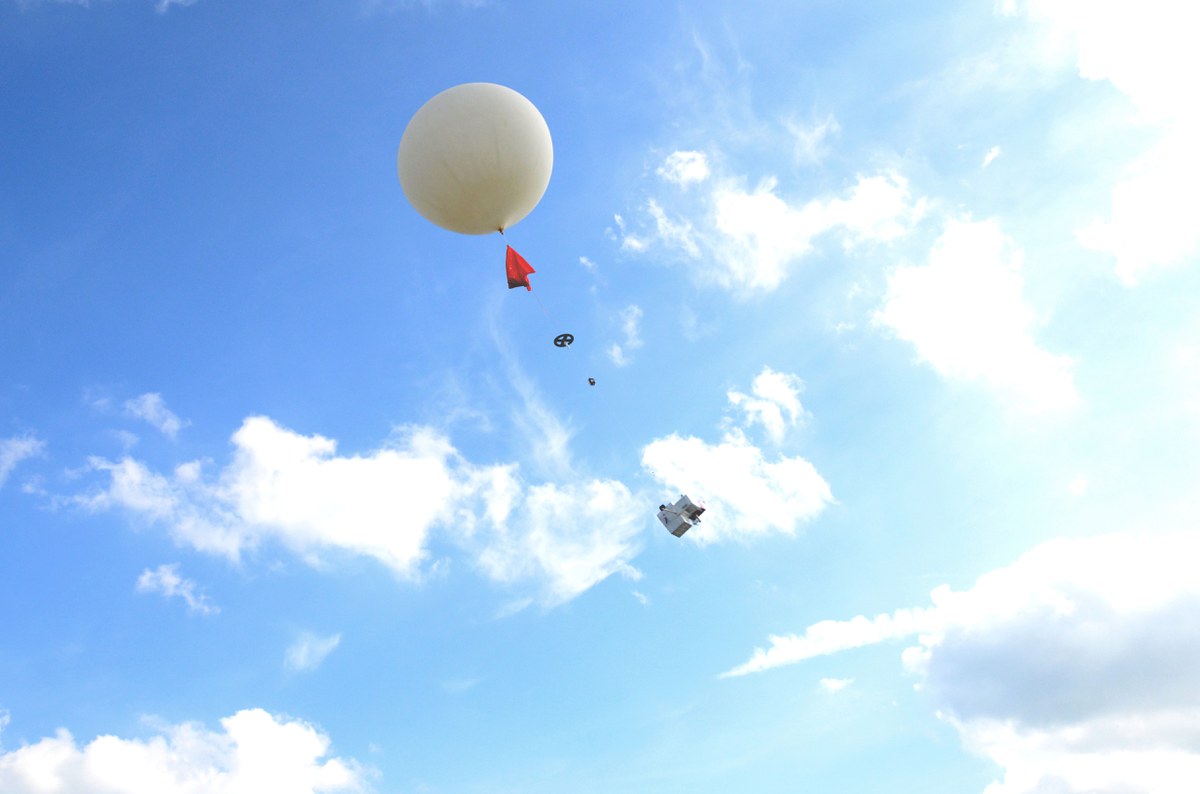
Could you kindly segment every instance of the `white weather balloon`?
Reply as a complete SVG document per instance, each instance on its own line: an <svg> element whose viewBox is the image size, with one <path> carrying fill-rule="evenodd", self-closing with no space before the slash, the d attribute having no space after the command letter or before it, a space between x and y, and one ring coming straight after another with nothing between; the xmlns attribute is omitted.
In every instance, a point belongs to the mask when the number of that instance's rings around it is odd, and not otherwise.
<svg viewBox="0 0 1200 794"><path fill-rule="evenodd" d="M445 90L426 102L414 115L401 138L398 155L398 176L406 197L423 217L446 229L465 234L484 234L504 230L524 218L537 204L548 186L553 162L553 149L549 129L542 115L530 101L512 89L492 83L467 83Z"/></svg>

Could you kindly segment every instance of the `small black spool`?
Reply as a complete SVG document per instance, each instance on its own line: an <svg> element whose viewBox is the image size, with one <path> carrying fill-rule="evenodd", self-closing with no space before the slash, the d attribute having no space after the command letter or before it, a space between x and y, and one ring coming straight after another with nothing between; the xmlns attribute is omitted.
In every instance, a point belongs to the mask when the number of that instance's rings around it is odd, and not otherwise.
<svg viewBox="0 0 1200 794"><path fill-rule="evenodd" d="M554 338L554 346L562 348L568 347L574 342L574 336L569 333L563 333Z"/></svg>

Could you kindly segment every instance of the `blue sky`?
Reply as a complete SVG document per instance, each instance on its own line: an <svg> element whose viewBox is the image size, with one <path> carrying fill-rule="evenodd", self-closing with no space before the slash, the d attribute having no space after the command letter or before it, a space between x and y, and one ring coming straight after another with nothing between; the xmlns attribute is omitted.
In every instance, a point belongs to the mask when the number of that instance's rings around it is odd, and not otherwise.
<svg viewBox="0 0 1200 794"><path fill-rule="evenodd" d="M0 789L6 792L947 792L1184 792L1197 777L1200 458L1200 176L1197 56L1181 4L1011 0L965 3L548 3L357 0L320 4L160 0L0 0ZM396 149L407 122L430 96L470 80L507 84L538 106L554 138L554 172L541 203L505 236L536 268L532 293L504 288L504 238L459 236L431 225L408 205L396 178ZM682 492L708 504L703 523L677 540L655 521L656 506ZM550 343L564 330L577 337L569 352Z"/></svg>

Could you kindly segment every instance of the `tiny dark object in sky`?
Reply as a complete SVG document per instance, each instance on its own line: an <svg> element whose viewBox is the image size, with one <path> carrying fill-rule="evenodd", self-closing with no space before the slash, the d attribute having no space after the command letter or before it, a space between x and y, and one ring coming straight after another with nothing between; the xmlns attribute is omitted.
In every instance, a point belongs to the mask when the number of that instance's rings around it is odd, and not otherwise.
<svg viewBox="0 0 1200 794"><path fill-rule="evenodd" d="M569 333L563 333L554 338L554 345L561 348L568 347L573 343L574 339L573 335Z"/></svg>
<svg viewBox="0 0 1200 794"><path fill-rule="evenodd" d="M594 378L590 377L589 376L588 381L589 385L593 386L596 385L596 381Z"/></svg>

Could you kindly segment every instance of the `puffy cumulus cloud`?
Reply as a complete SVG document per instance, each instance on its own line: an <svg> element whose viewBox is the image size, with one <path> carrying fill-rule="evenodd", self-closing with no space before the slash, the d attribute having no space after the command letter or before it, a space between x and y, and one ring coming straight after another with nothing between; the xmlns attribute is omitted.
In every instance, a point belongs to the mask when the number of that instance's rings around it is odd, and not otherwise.
<svg viewBox="0 0 1200 794"><path fill-rule="evenodd" d="M1193 221L1200 213L1200 151L1194 142L1200 138L1200 106L1195 101L1194 75L1200 72L1200 51L1194 44L1193 8L1173 0L1151 0L1137 4L1072 0L1008 0L1001 9L1010 14L1025 14L1046 24L1074 48L1081 78L1109 82L1132 101L1140 123L1152 126L1161 134L1113 188L1111 217L1098 219L1077 233L1084 246L1114 255L1117 275L1125 284L1134 285L1152 271L1189 262L1200 245L1200 227Z"/></svg>
<svg viewBox="0 0 1200 794"><path fill-rule="evenodd" d="M657 174L666 181L685 187L691 184L703 182L710 176L711 172L706 155L702 152L696 151L676 151L671 153L657 169Z"/></svg>
<svg viewBox="0 0 1200 794"><path fill-rule="evenodd" d="M137 580L136 588L138 593L158 593L167 598L180 598L186 603L189 612L199 614L217 614L220 610L199 588L195 582L180 575L177 564L163 564L153 570L145 569Z"/></svg>
<svg viewBox="0 0 1200 794"><path fill-rule="evenodd" d="M917 643L902 652L904 663L939 714L958 729L968 749L992 759L1004 769L1003 777L984 789L987 794L1134 794L1184 794L1200 776L1200 670L1193 661L1200 656L1200 582L1193 564L1200 552L1200 531L1155 535L1123 534L1046 542L1009 566L984 574L969 591L956 592L942 586L933 591L931 607L903 610L878 618L833 622L854 639L809 646L808 653L780 654L757 670L900 636L917 636ZM819 623L802 636L815 636Z"/></svg>
<svg viewBox="0 0 1200 794"><path fill-rule="evenodd" d="M180 429L188 424L167 408L165 402L159 393L146 393L138 397L127 400L123 407L126 415L145 421L169 438L176 438Z"/></svg>
<svg viewBox="0 0 1200 794"><path fill-rule="evenodd" d="M284 667L290 672L310 672L317 669L332 652L340 645L341 635L337 634L325 636L318 635L312 632L305 631L300 633L285 652Z"/></svg>
<svg viewBox="0 0 1200 794"><path fill-rule="evenodd" d="M753 380L751 387L752 395L747 395L736 390L730 390L727 394L730 403L742 411L745 416L747 425L761 424L772 441L777 444L781 442L787 429L798 424L807 415L798 397L803 388L803 381L794 375L774 371L765 366L761 373Z"/></svg>
<svg viewBox="0 0 1200 794"><path fill-rule="evenodd" d="M1078 400L1071 372L1072 359L1040 349L1033 336L1035 317L1023 296L1022 257L1015 244L1002 233L994 221L950 221L932 248L928 265L899 267L890 275L883 307L874 314L874 321L914 345L920 358L948 378L982 382L1014 399L1023 408L1032 412L1060 410L1072 406Z"/></svg>
<svg viewBox="0 0 1200 794"><path fill-rule="evenodd" d="M203 462L186 462L165 475L130 457L115 461L92 459L92 468L108 477L105 487L78 500L92 510L121 509L150 522L166 525L177 540L202 551L238 559L269 541L278 542L314 565L330 553L347 553L375 558L403 577L419 578L432 532L441 529L499 581L543 578L548 600L555 603L576 595L614 571L623 570L636 551L632 540L637 512L627 489L619 483L595 479L567 489L551 485L527 487L520 479L517 465L475 465L464 459L444 436L430 428L408 427L382 448L365 455L338 455L336 442L319 435L307 436L282 427L266 417L248 417L234 434L231 461L210 477ZM532 556L520 562L521 552Z"/></svg>
<svg viewBox="0 0 1200 794"><path fill-rule="evenodd" d="M1150 271L1176 266L1192 261L1200 243L1200 226L1194 222L1200 214L1200 148L1195 144L1200 138L1200 123L1185 134L1170 133L1131 166L1113 190L1111 214L1108 219L1098 219L1076 231L1077 240L1086 248L1109 253L1116 258L1116 276L1127 286L1137 285Z"/></svg>
<svg viewBox="0 0 1200 794"><path fill-rule="evenodd" d="M281 794L312 794L331 792L361 792L369 790L367 772L357 761L328 756L331 741L316 728L302 721L277 718L260 709L246 709L221 720L221 730L211 731L193 722L169 727L149 739L124 739L106 734L81 747L66 729L60 729L55 735L0 755L0 789L8 794L166 794L240 794L244 792L277 792Z"/></svg>
<svg viewBox="0 0 1200 794"><path fill-rule="evenodd" d="M661 484L679 492L700 495L708 510L702 522L687 535L702 543L733 539L745 539L770 533L794 534L801 523L815 518L832 500L831 488L810 462L801 457L780 456L772 461L747 439L742 431L735 429L725 433L720 442L712 444L695 437L684 437L674 434L653 441L642 449L642 466Z"/></svg>
<svg viewBox="0 0 1200 794"><path fill-rule="evenodd" d="M725 236L719 251L728 271L728 283L759 289L775 289L788 274L788 268L812 250L816 238L828 232L841 231L846 246L868 241L887 242L903 235L924 212L924 202L914 201L905 178L894 171L879 175L859 177L846 195L811 200L801 205L791 205L777 194L775 179L766 180L751 191L728 187L714 195L717 227Z"/></svg>
<svg viewBox="0 0 1200 794"><path fill-rule="evenodd" d="M628 563L638 552L643 510L623 483L606 480L594 480L582 485L544 484L531 488L524 496L520 513L503 522L493 522L482 539L478 560L481 567L493 578L501 582L533 577L545 582L541 600L548 607L570 600L613 573L621 573L637 580L641 574Z"/></svg>
<svg viewBox="0 0 1200 794"><path fill-rule="evenodd" d="M925 212L925 201L913 198L906 179L898 173L891 171L869 176L861 175L843 194L794 203L780 195L776 178L767 178L748 191L742 178L714 177L706 179L703 197L677 212L670 212L659 198L648 200L645 211L654 228L638 232L631 231L622 220L619 224L623 248L638 253L658 245L678 252L701 279L745 294L775 290L805 256L813 251L817 237L837 232L846 248L868 242L887 242L904 235ZM672 174L674 166L668 161L661 170Z"/></svg>
<svg viewBox="0 0 1200 794"><path fill-rule="evenodd" d="M1086 79L1107 81L1130 98L1145 121L1161 122L1179 119L1195 119L1200 112L1193 100L1193 75L1200 71L1200 56L1195 47L1187 8L1172 0L1147 0L1134 6L1114 0L1091 2L1084 0L1008 0L999 6L1001 12L1010 15L1022 14L1053 26L1074 47L1080 76Z"/></svg>
<svg viewBox="0 0 1200 794"><path fill-rule="evenodd" d="M898 173L890 172L882 175L861 176L845 195L813 200L794 206L778 194L776 179L768 179L749 191L730 183L713 193L715 227L721 234L714 247L723 269L710 275L721 285L759 291L776 289L789 274L789 270L814 249L815 239L829 232L840 231L846 246L868 241L886 242L904 234L924 211L922 202L914 202L906 180Z"/></svg>
<svg viewBox="0 0 1200 794"><path fill-rule="evenodd" d="M9 476L22 461L40 455L45 447L44 442L32 435L28 434L0 440L0 486L4 485Z"/></svg>
<svg viewBox="0 0 1200 794"><path fill-rule="evenodd" d="M774 532L794 534L802 523L816 517L833 499L830 487L809 460L781 455L772 461L746 437L746 429L761 423L773 441L780 442L785 431L806 416L798 396L804 384L797 376L764 368L751 384L752 397L734 389L727 393L731 406L741 410L742 423L727 417L721 440L714 444L695 437L674 434L653 441L642 449L642 465L656 481L671 489L701 497L708 509L702 522L687 533L703 544L729 539L744 539Z"/></svg>
<svg viewBox="0 0 1200 794"><path fill-rule="evenodd" d="M108 488L86 500L94 508L118 507L169 525L178 539L200 550L225 554L234 559L271 537L314 561L322 550L341 549L377 558L401 574L411 576L424 556L424 541L431 525L457 494L453 470L459 459L447 440L428 429L413 429L392 445L365 456L337 456L335 442L319 435L305 436L281 427L266 417L251 417L233 434L233 460L212 480L206 479L200 462L183 463L169 476L153 472L142 463L127 457L115 463L94 458L92 466L110 475Z"/></svg>

